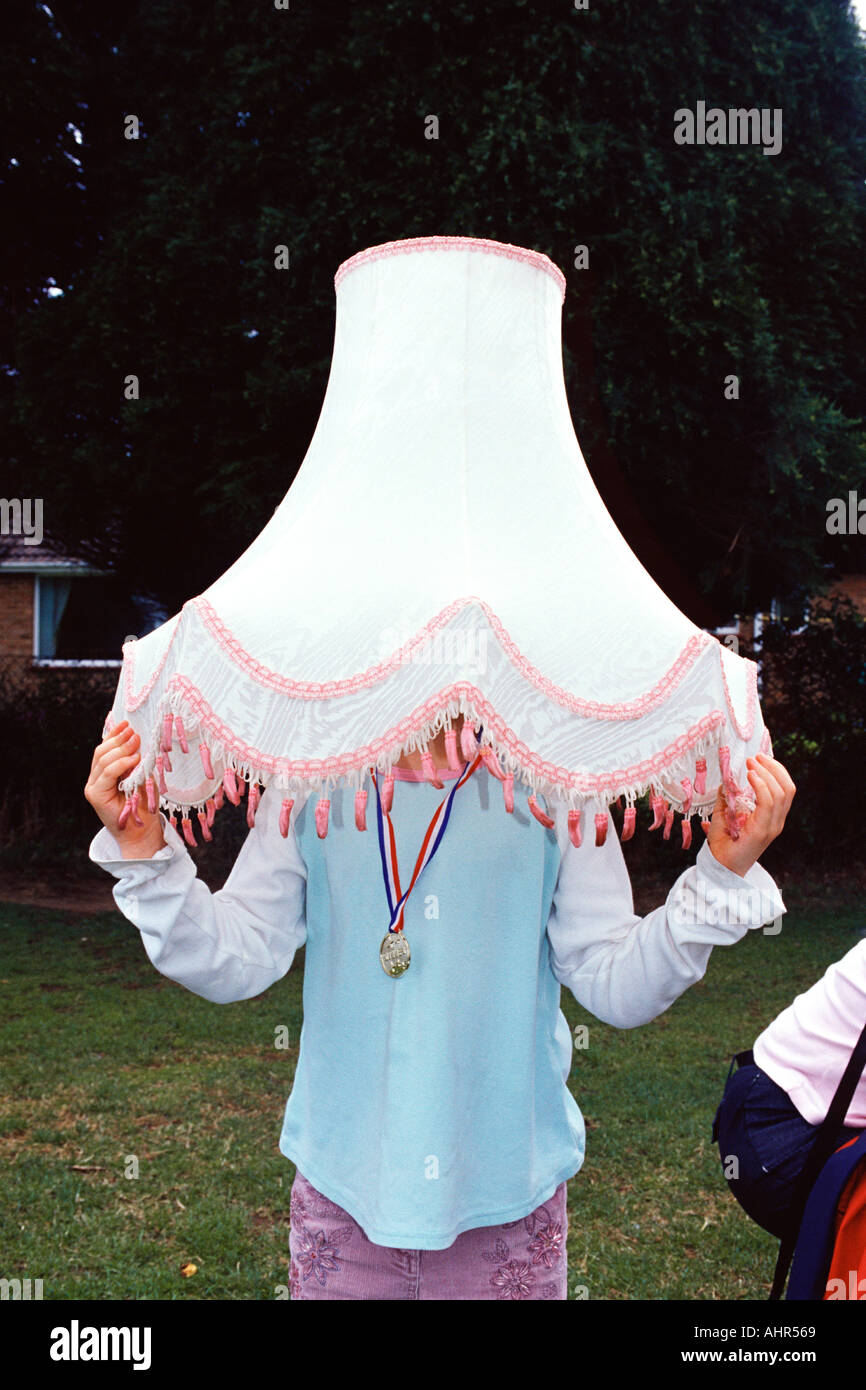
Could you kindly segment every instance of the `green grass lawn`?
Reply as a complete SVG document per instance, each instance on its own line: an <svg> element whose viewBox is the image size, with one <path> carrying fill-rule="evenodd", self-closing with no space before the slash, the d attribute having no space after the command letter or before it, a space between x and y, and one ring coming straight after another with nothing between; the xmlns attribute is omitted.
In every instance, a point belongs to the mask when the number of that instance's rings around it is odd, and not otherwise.
<svg viewBox="0 0 866 1390"><path fill-rule="evenodd" d="M288 1279L289 1193L294 1170L276 1149L284 1105L291 1086L301 1025L301 972L296 969L258 1000L215 1006L161 977L148 962L135 929L114 913L86 916L1 904L0 911L3 1094L0 1103L2 1277L43 1278L45 1299L273 1299ZM716 949L706 977L659 1019L638 1030L619 1031L595 1021L563 990L563 1008L571 1024L588 1024L589 1047L575 1050L570 1084L586 1118L588 1139L585 1167L569 1184L569 1296L584 1286L590 1299L740 1299L766 1297L777 1244L742 1214L723 1181L709 1130L732 1052L750 1046L759 1029L857 941L866 913L840 900L800 900L786 889L789 912L779 936L752 934L734 948ZM288 1028L289 1048L275 1047L275 1026ZM189 1261L198 1269L186 1277L179 1271Z"/></svg>

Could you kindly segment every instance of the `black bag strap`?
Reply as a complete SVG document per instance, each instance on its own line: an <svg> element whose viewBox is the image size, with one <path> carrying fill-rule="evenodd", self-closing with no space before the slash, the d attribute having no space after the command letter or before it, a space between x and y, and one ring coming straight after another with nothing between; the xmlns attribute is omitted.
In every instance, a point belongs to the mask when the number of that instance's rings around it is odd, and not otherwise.
<svg viewBox="0 0 866 1390"><path fill-rule="evenodd" d="M866 1025L864 1025L829 1107L825 1118L819 1127L793 1195L790 1226L781 1241L769 1301L780 1300L792 1260L803 1216L810 1192L823 1166L837 1147L838 1130L842 1128L855 1091L866 1066Z"/></svg>

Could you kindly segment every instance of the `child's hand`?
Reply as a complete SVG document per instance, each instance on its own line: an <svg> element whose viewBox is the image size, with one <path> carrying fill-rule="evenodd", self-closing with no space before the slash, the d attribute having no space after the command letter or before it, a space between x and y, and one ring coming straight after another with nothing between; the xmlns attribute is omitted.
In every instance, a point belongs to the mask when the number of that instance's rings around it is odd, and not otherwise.
<svg viewBox="0 0 866 1390"><path fill-rule="evenodd" d="M125 796L118 788L118 781L128 775L140 761L140 737L124 719L95 750L89 777L84 789L84 795L104 824L120 845L124 859L150 857L165 844L160 815L148 811L145 796L140 797L137 812L142 824L137 826L132 815L120 828L119 819L125 804Z"/></svg>
<svg viewBox="0 0 866 1390"><path fill-rule="evenodd" d="M758 754L756 758L747 758L747 775L756 797L756 806L741 829L738 840L732 839L725 824L725 791L720 788L707 837L711 852L717 860L742 877L757 860L770 842L781 833L796 790L795 785L783 765L767 754Z"/></svg>

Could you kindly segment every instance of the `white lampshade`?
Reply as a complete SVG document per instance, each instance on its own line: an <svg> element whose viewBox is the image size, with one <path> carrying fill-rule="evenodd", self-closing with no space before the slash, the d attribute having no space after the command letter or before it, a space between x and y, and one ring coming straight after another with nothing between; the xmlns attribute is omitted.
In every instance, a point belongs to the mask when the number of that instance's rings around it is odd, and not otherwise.
<svg viewBox="0 0 866 1390"><path fill-rule="evenodd" d="M124 665L111 717L128 718L142 738L142 762L123 788L130 793L150 776L162 787L163 805L194 821L223 780L234 795L234 776L256 786L276 785L285 802L312 793L320 803L337 784L368 788L370 766L382 771L464 716L482 731L488 766L502 777L507 807L515 784L541 818L567 806L574 838L620 796L628 809L648 789L656 800L655 823L670 826L675 811L706 813L724 782L732 828L753 802L745 774L745 757L770 747L757 699L756 668L693 624L664 594L624 542L594 486L575 435L565 391L561 347L562 273L544 254L477 238L434 236L372 246L340 265L336 275L336 330L330 375L316 431L292 486L264 530L230 569L161 628L124 647Z"/></svg>

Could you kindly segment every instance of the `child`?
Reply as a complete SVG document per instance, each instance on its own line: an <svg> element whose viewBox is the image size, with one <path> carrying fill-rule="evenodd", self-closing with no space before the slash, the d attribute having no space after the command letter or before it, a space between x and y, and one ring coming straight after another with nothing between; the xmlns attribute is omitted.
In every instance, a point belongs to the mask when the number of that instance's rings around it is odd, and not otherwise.
<svg viewBox="0 0 866 1390"><path fill-rule="evenodd" d="M91 844L91 858L114 876L116 905L139 928L147 955L163 974L218 1004L257 996L287 973L297 948L305 943L304 1020L295 1080L286 1108L279 1149L298 1169L292 1192L291 1291L300 1299L566 1299L566 1182L583 1164L586 1134L581 1113L567 1087L573 1042L559 1003L562 983L596 1018L627 1029L654 1019L705 972L713 944L730 944L785 912L777 887L756 860L783 826L795 789L783 765L763 754L746 763L757 804L736 841L724 829L720 795L706 842L659 908L637 917L621 848L609 816L605 841L570 842L564 809L550 830L519 808L503 817L498 787L479 759L456 772L445 767L444 728L431 747L444 790L417 776L421 754L411 752L397 764L392 821L356 834L349 791L333 792L328 838L318 838L311 800L296 801L287 838L279 833L277 792L264 791L258 815L223 890L212 894L200 881L182 840L159 813L117 825L125 801L116 784L139 763L140 739L123 720L97 748L85 794L105 826ZM457 782L444 841L404 908L410 967L396 979L381 967L379 954L390 920L382 864L406 890L432 815Z"/></svg>

